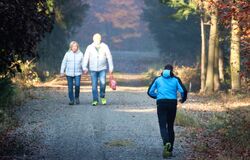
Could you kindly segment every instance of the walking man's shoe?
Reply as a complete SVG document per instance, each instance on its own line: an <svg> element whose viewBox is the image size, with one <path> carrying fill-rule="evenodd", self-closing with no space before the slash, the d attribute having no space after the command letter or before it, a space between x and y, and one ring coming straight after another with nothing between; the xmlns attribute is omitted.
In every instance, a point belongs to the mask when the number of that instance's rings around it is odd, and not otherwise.
<svg viewBox="0 0 250 160"><path fill-rule="evenodd" d="M80 104L79 98L76 98L76 104Z"/></svg>
<svg viewBox="0 0 250 160"><path fill-rule="evenodd" d="M170 143L166 143L166 145L164 147L163 153L163 157L164 159L172 156L172 152L170 151L171 145Z"/></svg>
<svg viewBox="0 0 250 160"><path fill-rule="evenodd" d="M98 105L98 101L93 101L92 104L92 106L97 106Z"/></svg>
<svg viewBox="0 0 250 160"><path fill-rule="evenodd" d="M70 101L69 104L70 105L74 105L74 101Z"/></svg>
<svg viewBox="0 0 250 160"><path fill-rule="evenodd" d="M105 98L101 98L102 105L106 105L107 103L107 99Z"/></svg>

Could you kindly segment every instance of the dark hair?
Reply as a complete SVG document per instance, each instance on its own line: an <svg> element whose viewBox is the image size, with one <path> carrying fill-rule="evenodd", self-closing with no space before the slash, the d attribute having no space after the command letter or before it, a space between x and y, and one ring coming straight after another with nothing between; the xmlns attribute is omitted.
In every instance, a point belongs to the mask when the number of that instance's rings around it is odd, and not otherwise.
<svg viewBox="0 0 250 160"><path fill-rule="evenodd" d="M166 70L174 71L173 70L173 66L169 64L168 64L163 68Z"/></svg>
<svg viewBox="0 0 250 160"><path fill-rule="evenodd" d="M173 71L173 66L169 64L167 64L164 68L164 70L170 70L170 76L173 77L174 76Z"/></svg>

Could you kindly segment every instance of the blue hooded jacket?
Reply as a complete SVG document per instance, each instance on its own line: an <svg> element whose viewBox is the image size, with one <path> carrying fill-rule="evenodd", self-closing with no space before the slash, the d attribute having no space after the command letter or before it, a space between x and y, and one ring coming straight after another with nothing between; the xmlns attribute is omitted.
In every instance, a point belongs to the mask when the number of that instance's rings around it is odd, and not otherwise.
<svg viewBox="0 0 250 160"><path fill-rule="evenodd" d="M187 91L185 87L179 78L171 75L171 71L169 70L164 70L161 76L154 79L148 90L148 95L152 98L159 100L165 99L170 100L177 100L177 91L180 92L182 99L182 103L186 101L187 97Z"/></svg>

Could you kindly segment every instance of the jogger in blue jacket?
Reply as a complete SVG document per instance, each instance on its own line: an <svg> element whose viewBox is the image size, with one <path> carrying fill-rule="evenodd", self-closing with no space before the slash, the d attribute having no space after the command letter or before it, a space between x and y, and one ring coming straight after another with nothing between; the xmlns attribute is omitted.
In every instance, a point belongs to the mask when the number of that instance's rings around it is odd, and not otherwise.
<svg viewBox="0 0 250 160"><path fill-rule="evenodd" d="M163 157L166 158L172 155L173 148L175 136L174 129L174 123L176 115L177 107L177 92L181 93L181 98L180 102L183 103L186 101L187 97L187 91L185 87L182 83L180 79L173 74L173 67L170 65L166 65L163 72L162 71L162 75L154 79L154 80L148 89L148 95L152 98L156 99L157 101L157 112L159 123L161 136L164 144Z"/></svg>

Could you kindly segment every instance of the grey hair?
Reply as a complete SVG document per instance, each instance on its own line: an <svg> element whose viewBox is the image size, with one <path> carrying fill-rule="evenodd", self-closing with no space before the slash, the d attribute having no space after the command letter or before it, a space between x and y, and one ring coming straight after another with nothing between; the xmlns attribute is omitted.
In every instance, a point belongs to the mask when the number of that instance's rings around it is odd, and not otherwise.
<svg viewBox="0 0 250 160"><path fill-rule="evenodd" d="M72 49L72 47L75 43L77 46L79 51L79 46L78 42L74 41L71 41L69 47L69 51L73 50Z"/></svg>

